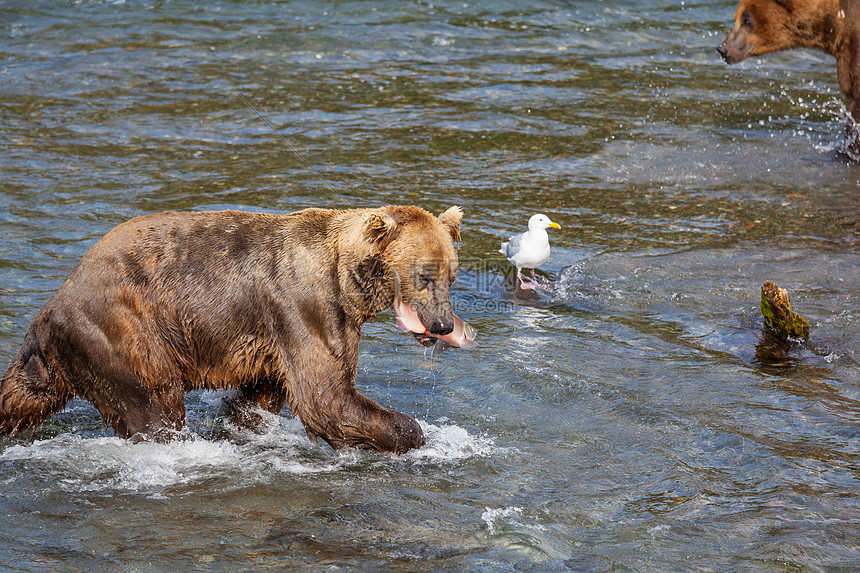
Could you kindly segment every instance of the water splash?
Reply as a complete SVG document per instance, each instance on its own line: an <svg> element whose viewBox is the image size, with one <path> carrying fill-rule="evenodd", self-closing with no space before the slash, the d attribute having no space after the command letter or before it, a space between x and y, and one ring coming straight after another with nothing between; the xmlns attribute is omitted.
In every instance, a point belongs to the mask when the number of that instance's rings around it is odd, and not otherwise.
<svg viewBox="0 0 860 573"><path fill-rule="evenodd" d="M789 100L793 106L800 108L803 112L796 118L798 125L794 132L795 136L804 137L811 142L816 150L826 152L839 152L855 162L860 160L860 156L854 148L856 144L855 140L858 136L857 126L848 108L843 100L832 95L830 88L824 93L814 93L806 98L786 89L782 89L781 94ZM813 89L817 86L811 81L808 86ZM847 133L845 129L846 122L848 127ZM825 121L821 123L822 116Z"/></svg>
<svg viewBox="0 0 860 573"><path fill-rule="evenodd" d="M482 513L481 518L488 526L488 534L492 536L499 532L505 527L513 527L518 529L536 532L545 531L546 527L540 524L530 524L522 522L523 514L523 508L514 506L502 508L494 508L486 507L484 512Z"/></svg>
<svg viewBox="0 0 860 573"><path fill-rule="evenodd" d="M471 435L465 429L453 424L419 422L427 438L427 445L400 457L350 449L336 452L323 443L312 443L298 419L261 412L265 420L260 433L226 426L230 434L228 438L213 440L185 431L183 439L167 443L133 442L115 437L89 437L68 433L48 439L10 446L0 454L0 478L14 480L22 473L43 475L64 491L116 491L146 493L155 497L163 497L170 488L190 488L212 480L223 482L221 489L270 482L280 476L330 473L363 465L372 460L374 466L406 460L418 465L426 463L449 463L473 457L486 457L498 452L491 438Z"/></svg>
<svg viewBox="0 0 860 573"><path fill-rule="evenodd" d="M494 535L496 532L496 526L501 522L511 522L518 523L514 518L522 516L523 509L519 507L493 508L486 507L484 512L482 513L481 518L487 525L489 535Z"/></svg>
<svg viewBox="0 0 860 573"><path fill-rule="evenodd" d="M491 438L484 436L472 436L463 428L456 425L444 424L438 426L419 420L419 424L424 432L427 442L424 447L407 453L406 458L416 461L432 461L447 462L461 460L473 457L488 457L503 450L495 446ZM436 421L445 421L445 418Z"/></svg>

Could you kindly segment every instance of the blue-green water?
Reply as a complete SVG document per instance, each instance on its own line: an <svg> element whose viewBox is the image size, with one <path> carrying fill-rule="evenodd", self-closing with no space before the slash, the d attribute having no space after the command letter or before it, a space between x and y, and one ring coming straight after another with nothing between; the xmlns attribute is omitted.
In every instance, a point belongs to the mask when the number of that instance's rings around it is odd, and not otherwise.
<svg viewBox="0 0 860 573"><path fill-rule="evenodd" d="M169 445L133 444L113 438L92 408L79 400L33 436L0 439L0 567L12 571L343 571L852 571L860 569L860 366L857 350L860 339L860 168L837 155L846 116L832 58L806 50L778 54L730 68L713 51L732 21L733 2L606 2L209 2L124 1L0 2L0 363L11 359L31 318L93 243L116 224L136 215L170 209L241 209L286 212L309 206L342 208L406 202L440 212L454 203L464 207L462 271L453 296L458 314L480 330L480 349L428 356L384 314L364 329L357 385L367 396L421 420L429 445L400 458L310 444L297 420L275 416L262 436L222 428L219 394L201 392L188 397L190 439ZM536 211L561 223L546 270L557 286L553 296L510 293L511 270L496 249ZM796 308L812 322L812 340L782 354L763 339L758 287L766 279L788 288Z"/></svg>

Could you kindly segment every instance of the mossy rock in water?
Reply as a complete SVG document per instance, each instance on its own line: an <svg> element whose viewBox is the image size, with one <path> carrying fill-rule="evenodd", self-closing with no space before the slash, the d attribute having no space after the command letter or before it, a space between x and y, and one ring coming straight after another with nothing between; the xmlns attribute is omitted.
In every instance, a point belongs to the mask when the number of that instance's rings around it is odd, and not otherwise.
<svg viewBox="0 0 860 573"><path fill-rule="evenodd" d="M785 339L792 337L797 338L808 339L810 325L802 316L795 314L788 297L787 291L770 281L766 281L761 288L761 312L767 324L778 337Z"/></svg>

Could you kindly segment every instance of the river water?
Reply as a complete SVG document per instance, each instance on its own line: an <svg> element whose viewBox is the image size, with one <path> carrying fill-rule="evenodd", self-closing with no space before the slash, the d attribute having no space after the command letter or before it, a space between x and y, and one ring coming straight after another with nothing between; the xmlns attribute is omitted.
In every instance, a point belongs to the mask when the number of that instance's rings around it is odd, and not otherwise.
<svg viewBox="0 0 860 573"><path fill-rule="evenodd" d="M11 359L31 318L93 243L115 225L136 215L167 210L239 209L282 213L310 206L345 208L403 202L439 212L454 204L464 207L462 269L453 297L459 315L479 329L480 348L432 355L395 328L391 311L364 327L357 385L369 397L419 419L429 439L426 447L399 457L330 448L307 439L299 422L282 412L257 436L224 428L219 393L188 395L188 439L167 445L117 440L88 403L78 400L32 435L0 439L0 569L14 571L812 571L860 570L860 271L860 169L838 154L846 115L832 57L796 50L727 67L714 51L731 23L735 5L728 1L510 2L26 1L6 0L0 9L0 363ZM556 284L552 295L512 291L512 269L496 250L537 211L560 223L544 274ZM795 306L812 324L811 341L782 348L765 339L758 310L759 288L766 279L788 288Z"/></svg>

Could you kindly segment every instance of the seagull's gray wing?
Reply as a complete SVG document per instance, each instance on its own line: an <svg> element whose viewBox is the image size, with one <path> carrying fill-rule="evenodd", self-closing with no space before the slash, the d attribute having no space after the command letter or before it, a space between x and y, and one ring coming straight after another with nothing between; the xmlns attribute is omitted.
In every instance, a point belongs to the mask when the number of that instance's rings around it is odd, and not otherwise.
<svg viewBox="0 0 860 573"><path fill-rule="evenodd" d="M509 240L505 246L505 250L504 255L508 258L515 256L519 252L521 243L525 234L517 234Z"/></svg>

